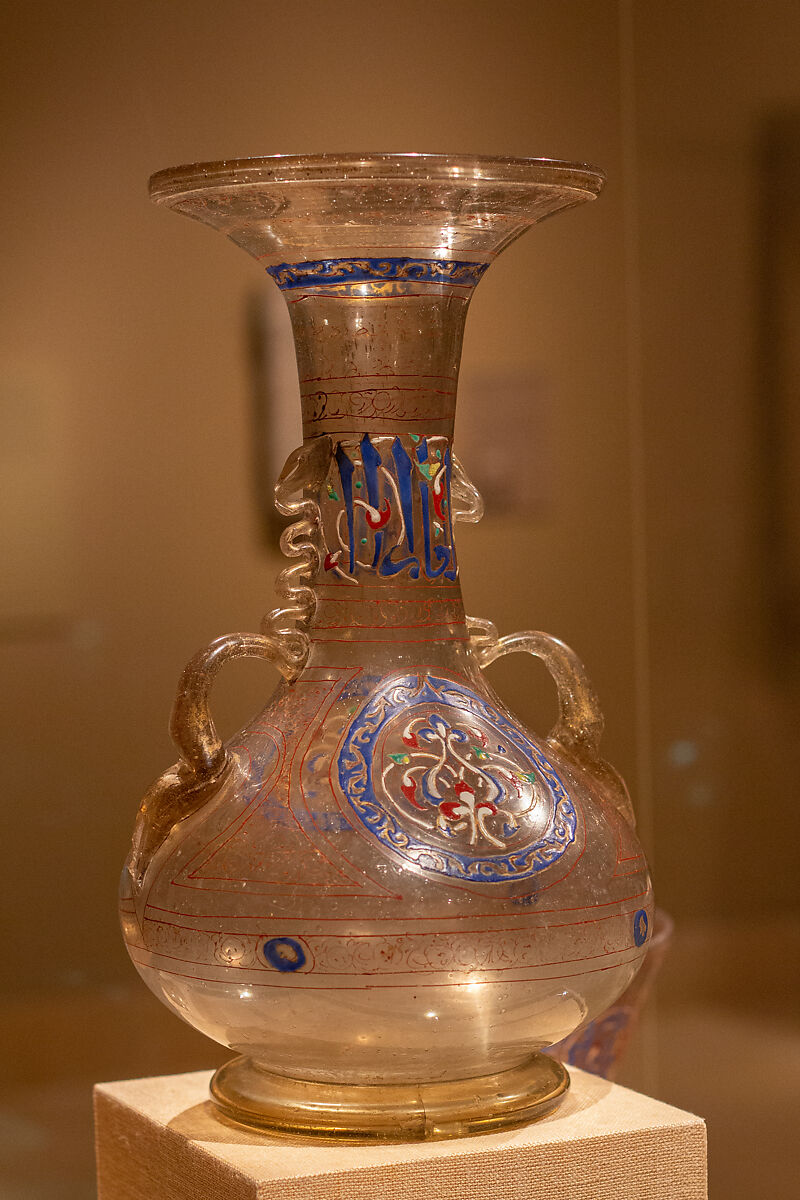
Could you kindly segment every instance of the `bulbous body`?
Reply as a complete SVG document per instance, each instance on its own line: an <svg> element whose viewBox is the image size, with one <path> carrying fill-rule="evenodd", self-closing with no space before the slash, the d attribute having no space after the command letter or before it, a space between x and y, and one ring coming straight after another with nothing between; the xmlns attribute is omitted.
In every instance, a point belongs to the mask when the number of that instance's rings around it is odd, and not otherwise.
<svg viewBox="0 0 800 1200"><path fill-rule="evenodd" d="M504 709L466 660L461 671L430 666L375 676L353 667L309 666L293 686L282 685L263 712L230 747L231 767L213 799L174 830L155 856L139 919L132 901L123 901L123 921L131 955L149 986L184 1019L214 1039L280 1073L330 1081L449 1079L506 1069L564 1037L606 1008L627 985L640 965L651 904L646 866L627 821L558 749L533 739ZM449 740L455 776L466 761L464 798L472 799L485 779L507 785L502 807L489 801L459 821L459 798L446 761L435 805L422 799L426 771L444 752ZM393 791L410 772L423 802ZM413 739L422 748L419 768L414 765Z"/></svg>
<svg viewBox="0 0 800 1200"><path fill-rule="evenodd" d="M565 646L541 633L499 638L492 625L463 614L453 535L454 521L480 517L480 501L452 451L452 426L463 320L472 289L516 218L520 232L544 213L588 197L598 178L553 164L485 170L466 189L496 221L468 220L452 196L453 170L434 163L426 184L395 156L381 156L381 166L312 160L267 160L231 179L171 177L157 194L266 258L292 313L303 397L304 444L287 465L276 492L280 510L296 519L281 543L292 560L278 586L288 605L267 618L263 633L222 639L186 668L172 722L182 760L153 787L143 803L122 887L121 917L130 955L148 986L183 1019L244 1057L217 1085L216 1099L233 1116L272 1127L346 1136L443 1136L514 1123L536 1114L535 1097L503 1109L510 1082L532 1062L541 1076L540 1052L600 1013L627 987L646 952L652 909L650 883L624 785L597 753L602 719L581 664ZM222 660L246 652L272 658L286 676L262 712L223 749L207 709L209 683ZM521 725L489 687L481 666L516 648L544 658L558 685L561 719L549 738L538 738ZM443 212L464 245L455 258L433 243ZM359 174L347 221L332 186ZM323 244L324 260L295 245L306 221ZM476 1107L463 1087L499 1076ZM515 174L501 196L494 176Z"/></svg>

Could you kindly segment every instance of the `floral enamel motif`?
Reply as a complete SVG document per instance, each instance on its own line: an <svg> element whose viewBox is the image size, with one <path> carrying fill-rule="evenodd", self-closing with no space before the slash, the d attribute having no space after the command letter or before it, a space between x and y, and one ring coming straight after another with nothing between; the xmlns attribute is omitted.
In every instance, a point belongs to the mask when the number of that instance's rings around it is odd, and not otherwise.
<svg viewBox="0 0 800 1200"><path fill-rule="evenodd" d="M488 883L522 879L534 875L560 858L576 838L577 813L552 763L515 724L464 685L454 680L412 674L387 680L371 697L352 721L338 757L340 788L365 827L389 850L428 872Z"/></svg>

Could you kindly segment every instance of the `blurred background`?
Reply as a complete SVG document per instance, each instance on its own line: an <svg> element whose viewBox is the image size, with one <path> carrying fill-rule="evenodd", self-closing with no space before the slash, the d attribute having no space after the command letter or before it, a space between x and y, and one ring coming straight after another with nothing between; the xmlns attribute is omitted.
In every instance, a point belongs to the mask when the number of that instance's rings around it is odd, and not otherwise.
<svg viewBox="0 0 800 1200"><path fill-rule="evenodd" d="M95 1081L216 1066L226 1053L170 1017L133 974L118 931L114 898L139 796L174 757L165 727L178 674L194 650L226 631L255 629L272 600L278 558L265 533L258 465L272 434L254 402L253 331L267 285L257 266L220 237L148 204L144 185L152 170L194 160L290 152L386 149L550 156L596 162L610 177L601 200L536 228L493 267L472 302L462 372L465 465L478 476L480 405L492 397L500 446L523 433L533 482L519 516L498 504L479 527L461 530L459 549L467 610L494 619L502 632L541 627L571 643L586 661L607 713L606 753L631 782L660 904L675 920L675 936L622 1071L621 1081L708 1118L711 1196L732 1199L794 1192L792 1105L800 1099L796 770L800 685L800 9L794 0L621 0L456 0L355 3L351 0L115 2L31 0L3 16L0 381L0 636L4 942L1 988L0 1195L6 1200L83 1200L94 1195L89 1086ZM229 735L260 706L275 682L267 665L231 665L215 691L219 723ZM528 660L491 667L493 683L522 718L543 732L554 712L547 681Z"/></svg>

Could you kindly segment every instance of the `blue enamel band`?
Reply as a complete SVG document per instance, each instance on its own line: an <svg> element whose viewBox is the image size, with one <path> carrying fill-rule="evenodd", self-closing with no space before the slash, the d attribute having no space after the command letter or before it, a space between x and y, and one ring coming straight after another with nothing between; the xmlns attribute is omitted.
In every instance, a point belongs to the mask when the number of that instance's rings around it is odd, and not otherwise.
<svg viewBox="0 0 800 1200"><path fill-rule="evenodd" d="M267 271L282 290L335 284L384 281L414 282L426 284L475 286L490 264L455 260L395 258L348 258L328 259L296 263L285 263L267 267Z"/></svg>

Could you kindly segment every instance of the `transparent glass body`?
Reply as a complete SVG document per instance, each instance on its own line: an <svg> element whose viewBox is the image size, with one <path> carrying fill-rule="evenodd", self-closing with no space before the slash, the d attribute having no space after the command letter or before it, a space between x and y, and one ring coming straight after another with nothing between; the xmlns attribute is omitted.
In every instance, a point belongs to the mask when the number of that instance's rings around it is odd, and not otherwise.
<svg viewBox="0 0 800 1200"><path fill-rule="evenodd" d="M280 543L289 561L277 583L283 605L265 618L261 633L223 637L192 659L181 680L171 722L180 761L156 782L142 803L121 888L121 920L130 955L148 986L183 1019L241 1056L217 1075L212 1094L229 1116L269 1127L324 1136L379 1138L447 1136L526 1121L556 1103L568 1085L563 1068L539 1053L597 1016L629 986L646 952L652 913L650 882L624 784L598 753L603 718L582 664L564 644L538 631L499 637L492 623L463 613L453 525L479 519L483 505L451 447L461 342L470 296L493 257L537 220L597 195L603 176L590 168L548 161L411 155L278 157L180 168L151 180L153 199L222 231L261 262L287 298L296 343L305 435L275 487L277 508L292 519ZM525 729L488 685L481 667L517 649L544 659L559 691L559 722L546 738ZM285 677L263 710L225 747L208 712L210 683L222 663L243 654L269 658Z"/></svg>

